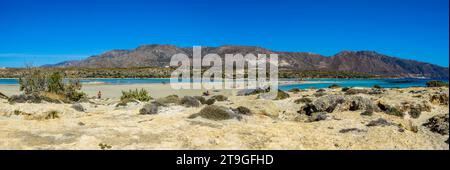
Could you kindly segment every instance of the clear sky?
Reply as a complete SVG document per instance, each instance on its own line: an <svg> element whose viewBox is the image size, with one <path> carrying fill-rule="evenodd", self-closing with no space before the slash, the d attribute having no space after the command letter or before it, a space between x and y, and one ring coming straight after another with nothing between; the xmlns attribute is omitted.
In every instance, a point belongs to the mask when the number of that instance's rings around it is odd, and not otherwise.
<svg viewBox="0 0 450 170"><path fill-rule="evenodd" d="M259 46L278 51L292 51L311 52L329 56L344 50L371 50L397 57L422 61L448 67L449 57L449 0L264 0L260 1L230 0L162 0L158 1L116 0L39 0L0 0L0 67L19 67L29 62L34 65L51 64L66 60L80 59L114 49L130 49L145 44L171 44L184 47L190 47L194 45L211 46L218 46L227 44Z"/></svg>

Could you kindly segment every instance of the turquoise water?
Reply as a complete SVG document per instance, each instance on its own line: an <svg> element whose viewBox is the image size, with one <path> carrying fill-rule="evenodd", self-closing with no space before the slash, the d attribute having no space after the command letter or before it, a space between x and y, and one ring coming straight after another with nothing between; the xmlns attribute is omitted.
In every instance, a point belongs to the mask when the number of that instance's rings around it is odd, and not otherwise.
<svg viewBox="0 0 450 170"><path fill-rule="evenodd" d="M298 88L302 89L309 88L325 88L333 84L337 84L343 87L371 87L375 85L378 85L385 88L392 88L396 87L401 88L417 86L425 86L426 82L433 79L305 79L305 81L311 83L300 84L284 85L280 85L280 89L284 90L288 90L294 88ZM170 79L160 78L145 78L141 79L137 78L121 79L116 79L113 78L109 79L82 79L81 82L84 83L93 83L116 84L135 84L158 83L170 83ZM11 85L18 84L18 79L0 79L0 85ZM441 81L448 82L448 79L441 79ZM289 81L289 79L285 79L285 81Z"/></svg>
<svg viewBox="0 0 450 170"><path fill-rule="evenodd" d="M421 87L426 86L426 82L433 80L438 80L436 79L409 79L403 78L405 79L305 79L306 82L310 81L315 83L311 84L300 84L284 85L280 85L280 90L288 90L294 88L304 89L307 88L326 88L333 84L336 84L342 87L373 87L374 85L378 85L384 88L396 88L417 87L415 86ZM448 82L448 79L437 79L443 81Z"/></svg>

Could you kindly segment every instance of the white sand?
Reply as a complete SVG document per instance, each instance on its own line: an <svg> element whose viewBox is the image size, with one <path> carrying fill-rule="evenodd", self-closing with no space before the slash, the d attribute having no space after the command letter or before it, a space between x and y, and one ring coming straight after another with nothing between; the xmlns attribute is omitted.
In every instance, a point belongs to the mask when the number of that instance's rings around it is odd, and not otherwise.
<svg viewBox="0 0 450 170"><path fill-rule="evenodd" d="M0 149L100 149L99 143L108 144L114 149L442 149L449 150L449 145L444 142L449 136L431 132L428 128L421 126L428 118L438 114L448 114L449 106L432 104L432 112L423 112L419 119L413 119L409 117L401 118L377 112L372 116L360 116L360 111L333 112L327 120L309 123L295 120L298 111L303 104L296 104L292 102L303 96L312 96L314 89L296 94L290 93L291 97L283 100L269 100L257 99L257 96L230 96L229 101L219 102L215 104L230 107L244 106L251 109L254 114L250 116L246 116L240 121L236 120L214 121L201 118L190 119L186 118L204 107L190 108L179 106L162 107L157 115L139 115L139 110L144 103L116 108L117 99L105 100L93 100L89 103L81 104L87 109L86 113L73 110L70 104L54 104L50 103L36 104L10 104L5 100L0 99ZM175 91L164 85L87 85L82 89L93 97L100 88L107 97L117 98L121 90L140 88L148 89L153 96L166 96L170 94L187 95L199 95L201 91ZM448 88L440 89L428 89L423 98L415 98L408 90L423 90L424 88L391 89L384 95L360 95L370 98L374 101L382 100L394 105L408 102L429 101L429 95L441 91L448 91ZM391 122L401 124L406 130L401 133L396 126L385 126L369 127L365 126L369 121L383 118ZM60 119L40 120L35 118L51 110L57 110L60 114ZM12 86L1 86L0 91L9 95L19 92ZM358 128L364 132L356 132L340 133L339 130L348 128ZM14 115L15 110L30 113L30 116ZM419 128L417 133L408 130L411 123ZM330 90L326 93L341 93L339 89Z"/></svg>

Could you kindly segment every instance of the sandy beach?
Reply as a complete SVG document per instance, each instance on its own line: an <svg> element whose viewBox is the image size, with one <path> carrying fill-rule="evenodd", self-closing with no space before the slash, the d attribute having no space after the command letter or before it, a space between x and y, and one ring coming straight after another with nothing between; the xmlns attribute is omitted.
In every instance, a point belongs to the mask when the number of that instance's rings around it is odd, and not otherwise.
<svg viewBox="0 0 450 170"><path fill-rule="evenodd" d="M432 116L448 114L449 106L440 104L432 100L433 95L439 94L448 95L448 88L422 88L388 89L381 94L355 94L370 101L387 103L400 109L405 108L405 117L390 115L378 110L370 116L361 116L362 110L350 110L344 106L339 106L335 111L328 113L326 118L320 121L309 122L298 112L307 105L295 100L307 97L314 101L322 100L330 95L353 96L344 94L341 89L324 89L325 96L316 96L316 90L310 89L298 92L289 92L289 98L278 100L270 100L260 99L258 95L236 96L234 91L224 91L212 92L212 95L222 94L229 97L224 101L217 101L214 105L232 108L243 106L251 110L252 115L243 115L242 119L212 120L201 117L189 118L192 114L200 112L207 105L201 105L197 107L190 107L174 104L159 108L157 114L149 115L142 115L138 113L146 102L131 103L126 106L116 107L122 90L141 88L147 89L153 98L158 98L173 94L181 96L199 96L203 90L172 90L169 85L157 84L135 85L85 85L82 90L90 96L95 96L100 89L103 93L104 99L92 99L81 104L85 111L78 111L73 108L73 104L37 103L10 103L5 99L0 99L0 149L102 149L101 145L112 146L108 149L334 149L449 149L448 141L448 127L445 135L433 132L427 127L423 126ZM429 110L422 112L419 118L413 118L409 116L406 106L417 104L421 106ZM8 96L19 93L18 86L10 85L1 85L0 91ZM54 119L41 119L48 111L56 111L60 114ZM390 123L379 126L367 126L371 122L381 118Z"/></svg>

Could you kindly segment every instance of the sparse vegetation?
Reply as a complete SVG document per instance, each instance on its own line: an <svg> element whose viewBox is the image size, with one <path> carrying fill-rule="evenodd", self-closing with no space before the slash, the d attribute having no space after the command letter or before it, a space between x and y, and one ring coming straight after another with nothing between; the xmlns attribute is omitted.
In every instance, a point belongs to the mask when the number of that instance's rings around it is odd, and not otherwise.
<svg viewBox="0 0 450 170"><path fill-rule="evenodd" d="M303 103L306 103L307 104L312 102L312 99L304 97L303 98L297 99L293 102L297 104Z"/></svg>
<svg viewBox="0 0 450 170"><path fill-rule="evenodd" d="M420 110L415 108L411 108L411 111L410 109L409 115L413 118L419 118L421 114L421 111Z"/></svg>
<svg viewBox="0 0 450 170"><path fill-rule="evenodd" d="M333 89L340 88L340 86L336 84L333 84L328 87L329 88Z"/></svg>
<svg viewBox="0 0 450 170"><path fill-rule="evenodd" d="M42 98L47 101L52 102L57 102L61 101L68 102L76 102L86 97L85 93L78 91L81 90L81 83L77 80L69 80L68 83L64 83L64 76L60 73L56 72L46 73L34 68L29 68L24 73L19 80L20 90L26 94L20 98L27 100L26 98L29 98L29 96L34 96L35 99ZM14 100L19 99L17 95ZM55 96L57 98L51 98Z"/></svg>
<svg viewBox="0 0 450 170"><path fill-rule="evenodd" d="M426 84L427 87L447 87L450 85L447 83L442 81L436 80L431 80L433 81L428 81Z"/></svg>
<svg viewBox="0 0 450 170"><path fill-rule="evenodd" d="M142 102L146 102L150 100L151 98L148 94L148 93L145 89L141 89L141 90L136 89L134 90L129 90L128 92L126 91L122 91L122 97L121 95L120 99L122 102L126 101L137 100Z"/></svg>
<svg viewBox="0 0 450 170"><path fill-rule="evenodd" d="M374 85L373 88L377 89L381 89L382 87L378 85Z"/></svg>
<svg viewBox="0 0 450 170"><path fill-rule="evenodd" d="M48 112L46 112L44 119L46 120L51 119L55 119L60 118L59 113L58 111L52 110Z"/></svg>

